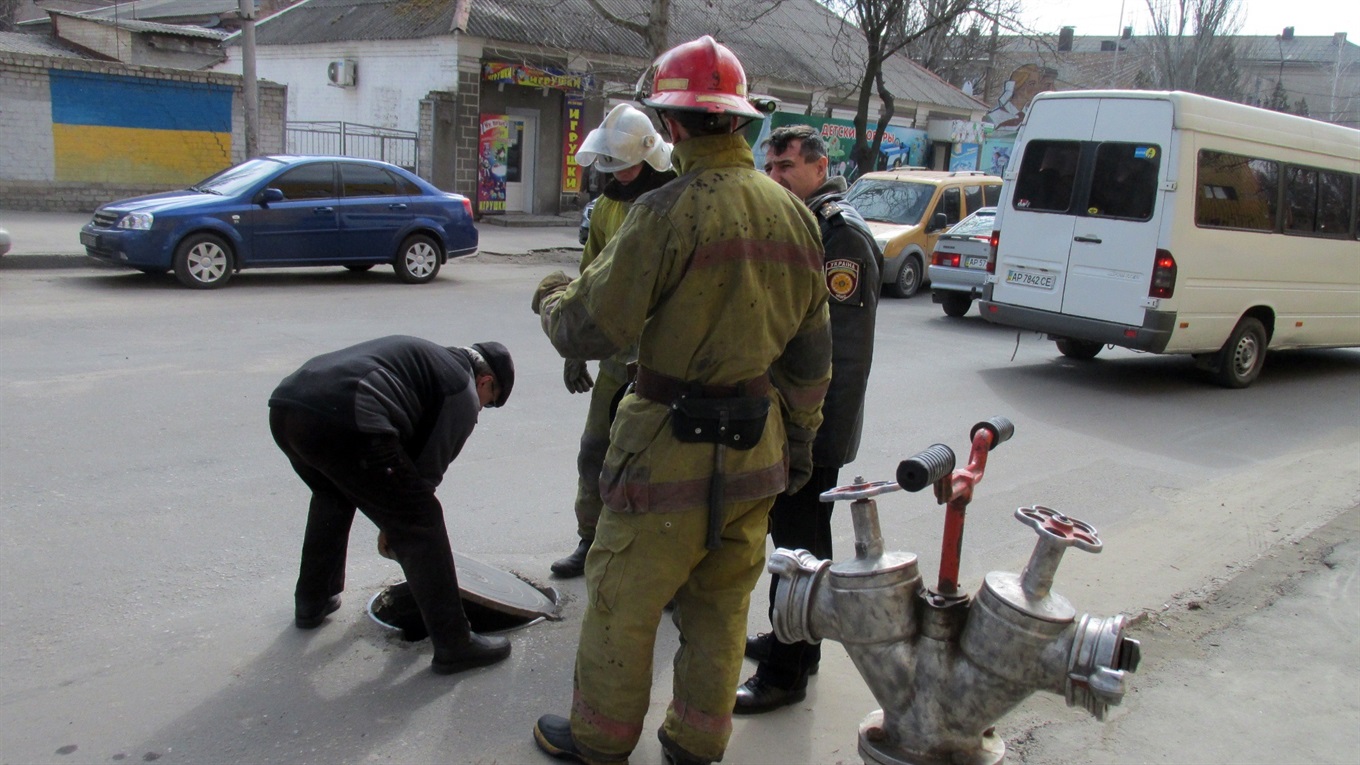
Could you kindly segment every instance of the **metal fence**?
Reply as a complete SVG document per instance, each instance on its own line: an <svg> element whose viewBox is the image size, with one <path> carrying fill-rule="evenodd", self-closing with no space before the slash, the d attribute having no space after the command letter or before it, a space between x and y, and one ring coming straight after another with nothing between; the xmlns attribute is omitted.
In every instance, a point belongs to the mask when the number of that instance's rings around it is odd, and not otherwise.
<svg viewBox="0 0 1360 765"><path fill-rule="evenodd" d="M419 155L417 141L417 133L413 132L340 121L288 121L285 127L287 152L295 154L320 154L375 159L395 164L413 172L419 172Z"/></svg>

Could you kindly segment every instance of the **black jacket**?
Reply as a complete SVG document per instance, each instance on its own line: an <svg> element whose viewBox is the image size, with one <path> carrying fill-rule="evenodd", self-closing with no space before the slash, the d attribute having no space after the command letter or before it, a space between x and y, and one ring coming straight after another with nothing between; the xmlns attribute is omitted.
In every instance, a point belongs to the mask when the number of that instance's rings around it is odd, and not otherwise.
<svg viewBox="0 0 1360 765"><path fill-rule="evenodd" d="M818 431L813 449L814 465L840 468L856 458L864 415L864 400L872 360L876 317L883 264L882 254L863 219L855 209L841 201L847 189L844 177L832 176L806 201L820 223L828 288L832 334L832 379L823 406L823 422Z"/></svg>
<svg viewBox="0 0 1360 765"><path fill-rule="evenodd" d="M448 348L416 337L391 336L368 341L315 357L283 380L269 398L269 406L303 408L343 426L363 433L395 435L424 478L436 487L477 423L480 407L471 360L464 348Z"/></svg>

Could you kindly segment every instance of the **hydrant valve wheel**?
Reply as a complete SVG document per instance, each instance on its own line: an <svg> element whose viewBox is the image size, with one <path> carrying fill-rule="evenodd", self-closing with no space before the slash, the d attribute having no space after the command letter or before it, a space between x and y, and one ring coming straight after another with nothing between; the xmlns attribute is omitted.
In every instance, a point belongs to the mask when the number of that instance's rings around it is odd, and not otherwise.
<svg viewBox="0 0 1360 765"><path fill-rule="evenodd" d="M1014 516L1021 522L1035 529L1039 536L1061 546L1073 546L1085 551L1093 553L1099 553L1103 546L1094 527L1082 521L1068 517L1057 511L1043 506L1017 508Z"/></svg>
<svg viewBox="0 0 1360 765"><path fill-rule="evenodd" d="M823 502L831 502L864 499L898 490L902 488L894 481L883 481L865 482L858 478L856 483L825 491L819 495L819 500Z"/></svg>

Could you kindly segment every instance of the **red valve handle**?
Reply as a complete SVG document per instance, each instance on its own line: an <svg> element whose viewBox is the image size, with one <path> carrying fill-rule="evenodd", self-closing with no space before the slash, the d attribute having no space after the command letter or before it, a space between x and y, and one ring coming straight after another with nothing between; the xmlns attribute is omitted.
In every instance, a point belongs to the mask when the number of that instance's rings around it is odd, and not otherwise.
<svg viewBox="0 0 1360 765"><path fill-rule="evenodd" d="M1104 547L1095 528L1085 522L1065 516L1061 512L1042 506L1018 508L1015 512L1016 519L1033 528L1039 536L1062 546L1073 546L1088 552L1097 553Z"/></svg>

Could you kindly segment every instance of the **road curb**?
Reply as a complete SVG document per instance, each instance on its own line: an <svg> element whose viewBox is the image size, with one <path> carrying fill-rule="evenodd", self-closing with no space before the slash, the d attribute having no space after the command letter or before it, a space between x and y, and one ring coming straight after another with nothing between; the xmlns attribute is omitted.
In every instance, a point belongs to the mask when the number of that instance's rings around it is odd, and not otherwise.
<svg viewBox="0 0 1360 765"><path fill-rule="evenodd" d="M83 254L33 254L29 253L17 254L11 253L0 257L0 270L57 269L91 268L102 269L114 269L120 267L100 262Z"/></svg>

